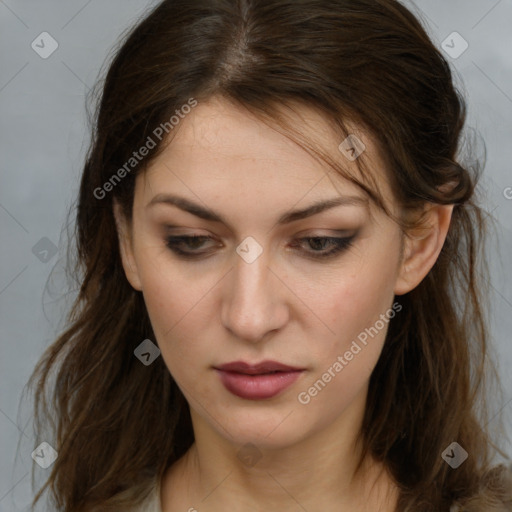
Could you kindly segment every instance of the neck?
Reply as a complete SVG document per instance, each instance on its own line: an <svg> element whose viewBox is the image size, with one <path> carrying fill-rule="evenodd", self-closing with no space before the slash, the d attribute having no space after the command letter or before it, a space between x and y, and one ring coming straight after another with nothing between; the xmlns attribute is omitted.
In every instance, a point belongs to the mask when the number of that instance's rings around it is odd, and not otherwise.
<svg viewBox="0 0 512 512"><path fill-rule="evenodd" d="M391 512L396 501L396 489L384 468L370 457L365 458L358 472L356 470L361 454L362 446L358 436L362 421L354 421L355 416L361 420L364 407L362 402L362 409L349 411L333 423L300 441L286 446L273 446L270 441L271 435L250 447L245 443L236 443L214 432L206 422L192 412L192 418L196 441L182 458L169 469L164 481L162 494L163 512L186 511L215 512L228 509L263 511L299 509L308 510L336 510L341 512L359 510ZM293 413L287 421L293 421Z"/></svg>

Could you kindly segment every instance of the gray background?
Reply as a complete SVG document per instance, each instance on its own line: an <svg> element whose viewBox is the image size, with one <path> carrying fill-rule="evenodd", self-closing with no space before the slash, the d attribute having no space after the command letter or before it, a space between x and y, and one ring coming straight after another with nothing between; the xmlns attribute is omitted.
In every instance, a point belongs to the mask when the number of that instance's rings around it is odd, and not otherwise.
<svg viewBox="0 0 512 512"><path fill-rule="evenodd" d="M66 238L64 229L69 206L75 201L80 174L88 141L84 95L93 85L104 60L121 32L136 21L154 2L138 0L74 0L70 1L40 0L0 0L0 152L1 156L0 229L2 240L0 256L0 317L1 321L0 370L0 512L26 510L32 495L30 484L31 453L43 439L32 439L30 409L20 406L21 392L37 360L63 326L63 314L75 293L64 296L66 283L64 276ZM491 327L505 392L491 407L494 415L503 410L509 437L512 433L512 347L509 334L512 330L512 172L512 61L511 0L420 0L404 2L424 20L434 41L442 49L445 39L455 52L461 48L460 42L448 36L457 30L470 47L458 58L447 56L456 72L456 80L469 102L469 124L484 138L487 149L487 163L481 187L485 209L496 219L498 230L490 245L491 257L493 314ZM46 31L59 43L57 50L44 60L30 45ZM36 467L39 477L47 470ZM511 453L511 444L504 447Z"/></svg>

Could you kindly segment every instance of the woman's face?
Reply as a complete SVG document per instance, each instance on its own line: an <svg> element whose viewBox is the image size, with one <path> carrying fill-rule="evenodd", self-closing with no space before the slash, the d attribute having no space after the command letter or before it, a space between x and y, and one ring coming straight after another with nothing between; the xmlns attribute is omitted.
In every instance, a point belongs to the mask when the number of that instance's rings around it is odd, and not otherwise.
<svg viewBox="0 0 512 512"><path fill-rule="evenodd" d="M288 446L335 425L363 409L369 377L379 358L390 318L401 313L392 303L400 285L400 229L388 217L367 202L361 189L331 172L286 137L225 101L215 100L197 105L182 121L171 144L152 163L146 173L136 178L131 245L124 240L123 264L132 286L142 291L162 358L190 405L195 428L206 428L235 443L251 442L262 447ZM295 126L327 148L342 165L355 172L357 164L344 156L338 147L341 143L318 115L302 109ZM230 362L245 362L252 366L264 361L274 361L298 370L263 376L273 367L255 369L260 375L217 370ZM370 139L363 132L356 132L366 145L366 153L386 201L393 201L380 160ZM300 215L316 203L343 199L339 205ZM200 236L199 240L179 240L179 236ZM183 208L170 200L180 198ZM194 215L184 205L193 206Z"/></svg>

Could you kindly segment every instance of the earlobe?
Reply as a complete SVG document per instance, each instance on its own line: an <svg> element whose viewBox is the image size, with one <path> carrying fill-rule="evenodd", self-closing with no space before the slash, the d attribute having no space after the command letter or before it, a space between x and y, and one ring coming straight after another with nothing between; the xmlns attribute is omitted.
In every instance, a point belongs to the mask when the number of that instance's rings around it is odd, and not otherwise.
<svg viewBox="0 0 512 512"><path fill-rule="evenodd" d="M119 245L121 260L127 279L133 288L139 291L142 291L142 286L134 257L131 232L124 214L118 202L114 198L113 205L113 213L118 235Z"/></svg>
<svg viewBox="0 0 512 512"><path fill-rule="evenodd" d="M450 224L454 205L448 205L430 204L421 225L410 233L404 239L404 248L402 261L400 265L397 281L395 287L395 295L402 295L414 289L425 277L434 265L444 245Z"/></svg>

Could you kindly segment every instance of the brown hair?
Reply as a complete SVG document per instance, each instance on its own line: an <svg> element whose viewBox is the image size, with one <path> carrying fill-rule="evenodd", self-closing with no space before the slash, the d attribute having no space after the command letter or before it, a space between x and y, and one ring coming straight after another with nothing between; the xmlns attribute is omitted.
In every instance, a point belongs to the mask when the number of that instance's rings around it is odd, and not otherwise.
<svg viewBox="0 0 512 512"><path fill-rule="evenodd" d="M435 266L415 289L399 298L404 310L391 321L382 354L371 377L362 435L365 451L385 463L401 490L397 511L446 510L456 500L467 511L512 511L512 486L504 465L493 467L494 452L484 403L487 378L496 374L489 363L487 322L484 308L486 267L482 249L487 224L474 196L481 168L477 161L465 166L459 159L466 104L454 85L450 68L415 16L396 0L165 0L128 32L108 68L94 122L93 137L82 174L76 220L78 264L73 271L80 276L80 291L69 315L69 326L44 353L28 383L36 385L35 408L38 436L54 414L54 442L59 455L43 488L34 499L34 505L49 485L56 508L66 512L125 509L146 497L153 482L192 445L193 436L188 405L160 357L147 369L132 352L145 338L155 339L141 293L131 287L122 268L112 207L114 199L120 203L127 217L131 218L135 178L164 147L165 138L118 181L111 178L119 170L159 127L192 98L200 102L218 94L291 133L295 131L280 113L298 103L314 108L340 132L340 142L350 133L345 123L351 120L374 135L386 160L388 176L403 212L416 212L426 203L455 204L448 236ZM304 139L301 144L364 189L383 208L379 192L369 184L371 172L351 177ZM445 463L440 454L455 440L470 454L467 460L455 471ZM406 214L399 220L405 234L414 226ZM111 180L111 191L99 199L95 193ZM55 382L50 384L51 369L55 369ZM356 161L362 170L364 155ZM44 393L53 390L48 401Z"/></svg>

